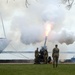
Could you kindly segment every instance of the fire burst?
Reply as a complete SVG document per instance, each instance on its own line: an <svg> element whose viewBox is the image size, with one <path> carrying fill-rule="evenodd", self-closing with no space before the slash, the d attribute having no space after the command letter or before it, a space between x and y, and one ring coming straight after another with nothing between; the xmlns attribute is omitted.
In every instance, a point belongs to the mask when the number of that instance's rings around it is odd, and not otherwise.
<svg viewBox="0 0 75 75"><path fill-rule="evenodd" d="M48 36L48 35L51 30L51 24L50 23L46 23L46 30L45 35Z"/></svg>

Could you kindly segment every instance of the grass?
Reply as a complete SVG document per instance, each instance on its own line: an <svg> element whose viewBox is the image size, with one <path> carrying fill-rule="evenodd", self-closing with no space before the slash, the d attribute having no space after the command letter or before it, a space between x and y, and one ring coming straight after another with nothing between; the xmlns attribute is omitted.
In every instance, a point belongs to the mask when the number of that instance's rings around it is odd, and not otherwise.
<svg viewBox="0 0 75 75"><path fill-rule="evenodd" d="M0 75L75 75L75 64L60 64L57 68L53 68L52 65L53 64L36 64L38 65L34 64L0 64Z"/></svg>

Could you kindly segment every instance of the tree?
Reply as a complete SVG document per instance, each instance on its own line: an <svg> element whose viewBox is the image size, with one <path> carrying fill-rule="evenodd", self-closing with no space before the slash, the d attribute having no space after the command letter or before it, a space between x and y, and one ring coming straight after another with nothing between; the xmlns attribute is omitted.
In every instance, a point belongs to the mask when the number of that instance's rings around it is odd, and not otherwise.
<svg viewBox="0 0 75 75"><path fill-rule="evenodd" d="M67 9L70 10L74 2L74 0L61 0L63 4L65 4ZM29 4L30 5L28 1L29 0L25 0L25 5L28 9ZM8 2L10 0L7 0L7 4ZM14 1L16 0L12 0ZM36 0L36 1L37 1L38 0Z"/></svg>
<svg viewBox="0 0 75 75"><path fill-rule="evenodd" d="M74 2L74 0L62 0L62 3L65 4L67 9L70 10Z"/></svg>
<svg viewBox="0 0 75 75"><path fill-rule="evenodd" d="M65 4L67 9L70 10L74 2L74 0L61 0L63 4ZM30 5L28 2L29 1L27 0L26 0L25 4L27 8L29 4Z"/></svg>
<svg viewBox="0 0 75 75"><path fill-rule="evenodd" d="M28 1L29 0L25 0L25 4L28 9L28 5L30 5Z"/></svg>

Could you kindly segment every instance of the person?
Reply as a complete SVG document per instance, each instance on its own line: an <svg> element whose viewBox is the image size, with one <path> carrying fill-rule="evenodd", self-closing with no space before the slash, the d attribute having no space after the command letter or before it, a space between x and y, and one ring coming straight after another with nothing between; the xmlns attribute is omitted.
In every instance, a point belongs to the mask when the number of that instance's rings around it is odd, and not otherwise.
<svg viewBox="0 0 75 75"><path fill-rule="evenodd" d="M45 48L44 53L44 63L47 64L48 52Z"/></svg>
<svg viewBox="0 0 75 75"><path fill-rule="evenodd" d="M59 49L57 44L56 43L55 48L54 47L52 52L53 62L53 67L57 67L58 65L59 52Z"/></svg>
<svg viewBox="0 0 75 75"><path fill-rule="evenodd" d="M48 59L48 63L51 64L51 56L49 56Z"/></svg>
<svg viewBox="0 0 75 75"><path fill-rule="evenodd" d="M39 59L40 62L44 62L44 50L43 46L40 50Z"/></svg>
<svg viewBox="0 0 75 75"><path fill-rule="evenodd" d="M39 55L38 48L35 50L35 63L37 64L39 59Z"/></svg>

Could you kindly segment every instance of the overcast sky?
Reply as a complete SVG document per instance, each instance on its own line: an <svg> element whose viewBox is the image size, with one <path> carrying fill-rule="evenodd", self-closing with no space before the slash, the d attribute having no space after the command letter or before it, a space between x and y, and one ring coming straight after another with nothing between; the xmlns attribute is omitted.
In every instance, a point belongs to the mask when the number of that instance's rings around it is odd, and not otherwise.
<svg viewBox="0 0 75 75"><path fill-rule="evenodd" d="M40 50L41 46L43 46L45 37L45 31L46 33L45 26L46 28L46 23L48 23L52 26L51 31L50 31L48 36L47 43L48 51L50 51L51 52L54 47L55 44L58 44L59 46L60 52L71 51L71 52L75 51L75 8L74 4L70 10L67 10L66 5L64 4L59 0L28 0L29 5L27 9L25 5L25 0L0 0L0 17L2 16L3 21L6 34L6 37L9 40L11 40L9 44L4 50L5 51L13 51L17 50L26 51L35 51L35 50L38 46ZM25 58L22 55L18 54L2 54L1 52L0 57L0 59L12 59L14 58L19 59L19 58L21 59ZM60 59L69 58L73 57L75 54L60 54ZM5 37L4 34L2 24L1 18L0 20L0 37L3 38ZM25 56L29 58L34 58L34 54L30 55L30 56L27 54L22 54ZM50 54L49 54L50 56L52 55Z"/></svg>

